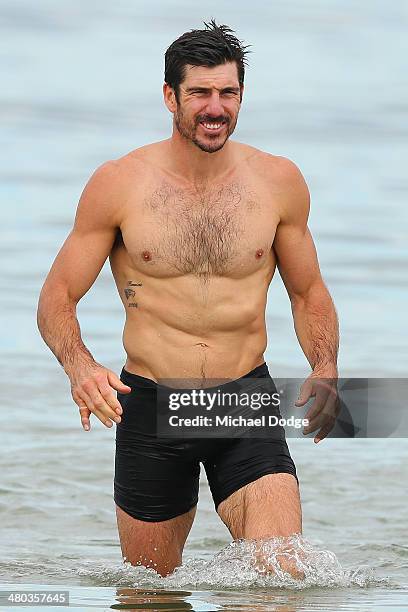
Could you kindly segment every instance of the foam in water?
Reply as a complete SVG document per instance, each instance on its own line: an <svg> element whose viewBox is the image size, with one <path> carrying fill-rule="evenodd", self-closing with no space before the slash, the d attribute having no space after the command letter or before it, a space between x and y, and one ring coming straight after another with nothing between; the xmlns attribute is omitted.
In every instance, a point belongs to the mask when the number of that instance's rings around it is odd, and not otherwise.
<svg viewBox="0 0 408 612"><path fill-rule="evenodd" d="M308 540L302 536L297 535L286 538L273 538L266 540L239 540L232 542L221 550L210 560L188 559L170 575L163 578L153 569L140 566L132 566L128 561L118 566L96 565L94 561L85 565L78 570L79 575L95 578L99 584L138 587L181 588L188 587L233 589L276 587L299 589L315 586L328 587L370 586L384 584L384 580L376 578L372 570L364 566L354 569L343 569L334 553L327 550L319 550ZM281 567L292 567L290 574ZM304 578L295 578L292 574L300 575Z"/></svg>

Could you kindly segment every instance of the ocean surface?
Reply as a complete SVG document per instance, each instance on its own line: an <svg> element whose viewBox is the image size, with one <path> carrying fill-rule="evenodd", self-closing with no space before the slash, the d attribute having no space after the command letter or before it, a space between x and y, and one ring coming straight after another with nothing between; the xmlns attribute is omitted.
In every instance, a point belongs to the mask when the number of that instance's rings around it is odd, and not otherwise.
<svg viewBox="0 0 408 612"><path fill-rule="evenodd" d="M305 581L299 584L286 575L262 576L251 568L251 543L232 541L213 509L207 483L202 479L197 517L186 546L183 566L164 580L152 571L123 564L115 523L112 489L115 432L95 422L89 434L81 429L77 409L70 396L68 379L40 338L36 326L36 307L40 288L56 254L71 227L78 198L89 176L101 163L170 134L170 117L161 100L164 50L181 33L213 17L232 26L251 47L243 108L234 138L296 161L306 178L312 195L310 226L317 246L322 272L338 310L341 327L340 373L344 377L407 378L408 354L406 324L408 252L407 230L408 86L406 76L408 6L405 0L343 0L209 1L202 7L185 0L140 2L2 0L0 15L0 58L2 69L0 108L2 130L0 175L1 219L0 261L1 371L0 400L2 424L0 454L0 589L69 589L71 605L79 609L197 610L202 611L400 610L408 605L408 444L396 428L387 439L329 439L316 446L310 438L288 440L298 470L304 514L304 535L295 544L306 552ZM78 309L84 340L98 360L119 373L125 359L121 341L124 313L107 264ZM266 357L272 376L307 376L309 367L295 337L287 294L278 275L272 283L268 303L269 346ZM264 543L272 560L274 541Z"/></svg>

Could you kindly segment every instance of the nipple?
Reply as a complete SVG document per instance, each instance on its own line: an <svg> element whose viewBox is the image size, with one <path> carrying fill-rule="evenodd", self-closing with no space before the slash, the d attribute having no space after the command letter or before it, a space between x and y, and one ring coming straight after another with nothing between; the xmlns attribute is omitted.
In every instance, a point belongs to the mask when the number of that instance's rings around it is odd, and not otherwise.
<svg viewBox="0 0 408 612"><path fill-rule="evenodd" d="M143 251L142 253L142 257L144 261L150 261L152 258L151 253L147 251Z"/></svg>
<svg viewBox="0 0 408 612"><path fill-rule="evenodd" d="M263 249L258 249L256 252L256 258L260 259L263 255L264 252Z"/></svg>

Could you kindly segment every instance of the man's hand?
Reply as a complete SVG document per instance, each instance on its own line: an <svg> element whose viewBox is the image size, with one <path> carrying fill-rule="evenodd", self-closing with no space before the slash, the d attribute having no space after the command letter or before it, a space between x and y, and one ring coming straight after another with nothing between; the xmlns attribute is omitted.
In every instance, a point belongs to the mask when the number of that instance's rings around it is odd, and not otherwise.
<svg viewBox="0 0 408 612"><path fill-rule="evenodd" d="M72 396L79 409L82 425L85 431L90 430L90 416L92 412L105 426L110 428L113 424L112 421L119 423L121 420L122 408L113 391L113 388L121 393L129 393L132 389L128 386L123 384L118 376L112 371L96 363L91 365L83 366L74 372L69 374Z"/></svg>
<svg viewBox="0 0 408 612"><path fill-rule="evenodd" d="M305 405L312 396L316 398L304 417L310 421L303 431L304 436L319 429L313 441L317 443L326 437L334 427L335 421L340 411L340 405L337 387L337 374L331 373L320 374L313 372L305 381L302 385L299 396L294 405L300 407Z"/></svg>

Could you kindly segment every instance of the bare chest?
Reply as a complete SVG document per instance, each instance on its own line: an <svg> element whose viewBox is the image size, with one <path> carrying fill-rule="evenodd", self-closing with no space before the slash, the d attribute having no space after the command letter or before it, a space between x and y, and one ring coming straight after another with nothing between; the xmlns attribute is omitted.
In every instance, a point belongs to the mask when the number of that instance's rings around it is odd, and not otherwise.
<svg viewBox="0 0 408 612"><path fill-rule="evenodd" d="M276 217L262 193L239 181L235 181L220 186L207 188L196 192L181 189L165 182L150 191L128 216L126 224L122 229L123 243L134 267L146 273L157 276L185 275L190 274L201 276L212 275L244 276L263 264L270 253L277 225Z"/></svg>

